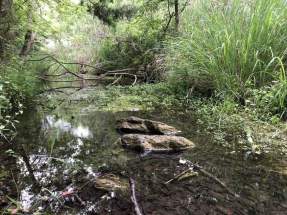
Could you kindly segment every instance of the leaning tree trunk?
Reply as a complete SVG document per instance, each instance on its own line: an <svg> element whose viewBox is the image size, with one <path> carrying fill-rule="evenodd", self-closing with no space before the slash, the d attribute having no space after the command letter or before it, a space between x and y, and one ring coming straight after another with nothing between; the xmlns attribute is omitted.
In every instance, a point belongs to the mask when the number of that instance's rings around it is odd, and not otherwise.
<svg viewBox="0 0 287 215"><path fill-rule="evenodd" d="M174 4L175 8L174 7L175 11L175 28L178 33L179 30L179 20L180 22L179 18L180 20L179 15L179 0L175 0Z"/></svg>

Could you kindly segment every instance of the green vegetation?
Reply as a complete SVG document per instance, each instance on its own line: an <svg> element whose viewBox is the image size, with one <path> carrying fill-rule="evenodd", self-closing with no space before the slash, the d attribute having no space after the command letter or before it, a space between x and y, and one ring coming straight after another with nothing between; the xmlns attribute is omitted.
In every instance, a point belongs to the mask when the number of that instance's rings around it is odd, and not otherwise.
<svg viewBox="0 0 287 215"><path fill-rule="evenodd" d="M160 209L158 214L174 214L165 210L172 206L175 214L197 213L202 206L202 213L245 214L269 214L280 213L286 210L287 100L287 0L0 0L0 213L7 214L78 214L87 213L96 214L117 213L117 207L123 213L131 214L135 208L145 206L145 214L155 213L151 202ZM173 145L173 138L187 138L195 142L195 148L172 155L149 157L150 149L143 156L123 149L124 141L117 140L127 129L138 133L142 128L147 136L161 133L157 127L166 126L145 120L141 123L131 118L126 123L128 128L115 128L118 119L132 115L166 123L182 131L179 137L161 136L164 140L160 145ZM95 185L101 176L106 175L112 180L116 177L130 179L131 192L123 198L113 189L100 191ZM184 177L187 169L194 172L192 180L172 180ZM147 142L146 136L138 136L134 142ZM136 205L136 196L142 201ZM176 193L170 198L166 193ZM183 201L184 196L189 196L188 201Z"/></svg>
<svg viewBox="0 0 287 215"><path fill-rule="evenodd" d="M24 2L20 0L14 2L7 0L2 6L4 21L1 25L1 83L0 88L1 128L5 130L12 119L23 111L23 105L52 86L51 90L77 87L79 73L88 73L90 77L101 80L104 85L108 83L108 93L95 93L96 97L87 101L91 103L97 100L109 104L108 110L143 109L154 109L159 106L166 106L170 109L175 105L196 111L201 110L199 114L205 124L204 115L218 115L216 110L220 110L220 116L225 115L226 121L234 122L233 115L239 116L246 112L252 119L274 123L286 118L287 94L286 63L287 8L284 0L260 1L235 0L231 1L180 1L108 1L62 1L58 3L52 0L36 2L32 0ZM135 84L150 83L145 86L118 87L113 85L126 85L131 83ZM65 75L67 72L73 76L58 79L56 75ZM50 83L46 75L57 78ZM216 122L220 119L211 117L208 121ZM86 85L95 86L93 81ZM207 113L203 110L214 110ZM161 82L155 86L154 82ZM241 123L236 123L238 128Z"/></svg>
<svg viewBox="0 0 287 215"><path fill-rule="evenodd" d="M170 78L172 83L188 88L196 88L202 91L206 91L210 90L221 97L232 97L241 104L245 105L248 99L255 97L256 105L267 106L271 112L283 116L286 111L286 86L287 82L286 75L286 38L287 32L286 27L287 11L286 2L281 0L263 1L262 0L250 1L235 0L228 3L216 3L212 1L198 1L184 13L181 35L176 38L172 38L168 44L168 62L170 70Z"/></svg>

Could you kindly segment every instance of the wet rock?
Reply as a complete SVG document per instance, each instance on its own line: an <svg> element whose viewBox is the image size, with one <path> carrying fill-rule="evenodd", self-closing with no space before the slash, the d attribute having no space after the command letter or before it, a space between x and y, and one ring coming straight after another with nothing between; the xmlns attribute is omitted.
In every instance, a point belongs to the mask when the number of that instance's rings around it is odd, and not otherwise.
<svg viewBox="0 0 287 215"><path fill-rule="evenodd" d="M174 135L178 133L180 133L180 131L173 127L161 122L144 119L132 116L132 117L125 118L118 121L118 123L117 127L120 132L127 133L140 133L144 134L163 135Z"/></svg>
<svg viewBox="0 0 287 215"><path fill-rule="evenodd" d="M194 147L195 145L193 142L183 137L178 136L158 135L152 135L132 134L126 134L121 137L119 141L122 146L126 148L135 150L143 152L146 151L156 152L160 153L169 152L174 152L186 150Z"/></svg>
<svg viewBox="0 0 287 215"><path fill-rule="evenodd" d="M109 192L114 191L121 191L123 192L128 190L129 186L128 180L126 179L120 178L120 177L113 174L104 174L106 175L99 176L95 181L95 188L105 191Z"/></svg>

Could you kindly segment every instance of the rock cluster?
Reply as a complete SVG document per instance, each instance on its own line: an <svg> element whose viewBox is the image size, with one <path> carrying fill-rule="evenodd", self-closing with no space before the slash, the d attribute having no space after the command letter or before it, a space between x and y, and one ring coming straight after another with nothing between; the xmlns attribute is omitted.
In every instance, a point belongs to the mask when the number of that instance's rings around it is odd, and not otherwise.
<svg viewBox="0 0 287 215"><path fill-rule="evenodd" d="M171 126L161 122L143 119L136 117L127 117L129 118L122 119L118 121L117 129L123 134L119 141L119 142L124 148L131 149L142 152L148 151L157 153L174 152L182 151L188 149L192 148L196 145L192 141L180 136L174 136L180 132L179 130Z"/></svg>
<svg viewBox="0 0 287 215"><path fill-rule="evenodd" d="M118 121L117 128L122 134L118 141L124 148L142 152L164 153L177 152L189 149L194 147L195 145L192 141L180 136L175 135L181 132L177 129L171 126L161 122L138 118L139 117L127 117L129 118L122 119ZM127 179L111 174L105 174L98 177L95 181L94 185L96 189L102 190L107 192L111 192L118 191L125 193L129 193L129 183Z"/></svg>

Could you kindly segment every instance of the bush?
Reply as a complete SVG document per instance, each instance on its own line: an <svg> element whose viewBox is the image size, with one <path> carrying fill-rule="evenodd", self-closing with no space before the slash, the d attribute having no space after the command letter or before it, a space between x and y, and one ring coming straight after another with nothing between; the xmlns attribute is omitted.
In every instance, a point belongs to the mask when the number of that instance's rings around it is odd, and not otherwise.
<svg viewBox="0 0 287 215"><path fill-rule="evenodd" d="M187 89L193 87L199 88L199 90L210 90L219 92L220 94L229 95L239 101L245 100L248 96L249 89L259 89L265 86L272 86L275 80L281 84L275 84L282 89L273 96L280 104L281 110L286 103L282 102L282 98L286 95L286 77L284 80L286 70L287 24L287 10L286 1L280 0L257 0L253 1L241 0L234 0L227 3L209 0L198 0L183 15L182 32L179 38L171 39L168 44L168 54L167 59L170 70L169 79L173 85L179 85L183 86Z"/></svg>
<svg viewBox="0 0 287 215"><path fill-rule="evenodd" d="M15 58L10 59L9 64L0 63L0 121L0 136L5 135L9 135L13 134L11 133L15 128L15 123L17 123L17 116L23 113L23 109L27 101L31 101L31 98L38 93L41 89L38 84L39 80L36 78L38 72L44 65L32 63L26 63L16 56Z"/></svg>
<svg viewBox="0 0 287 215"><path fill-rule="evenodd" d="M163 33L163 28L166 24L166 12L161 3L156 1L152 4L153 0L148 3L142 3L138 8L138 13L130 20L125 20L119 21L107 39L103 43L100 53L101 62L105 62L106 68L110 70L117 69L134 68L134 72L143 76L143 80L147 82L152 82L157 81L163 78L163 74L165 69L162 54L163 43L164 38Z"/></svg>

